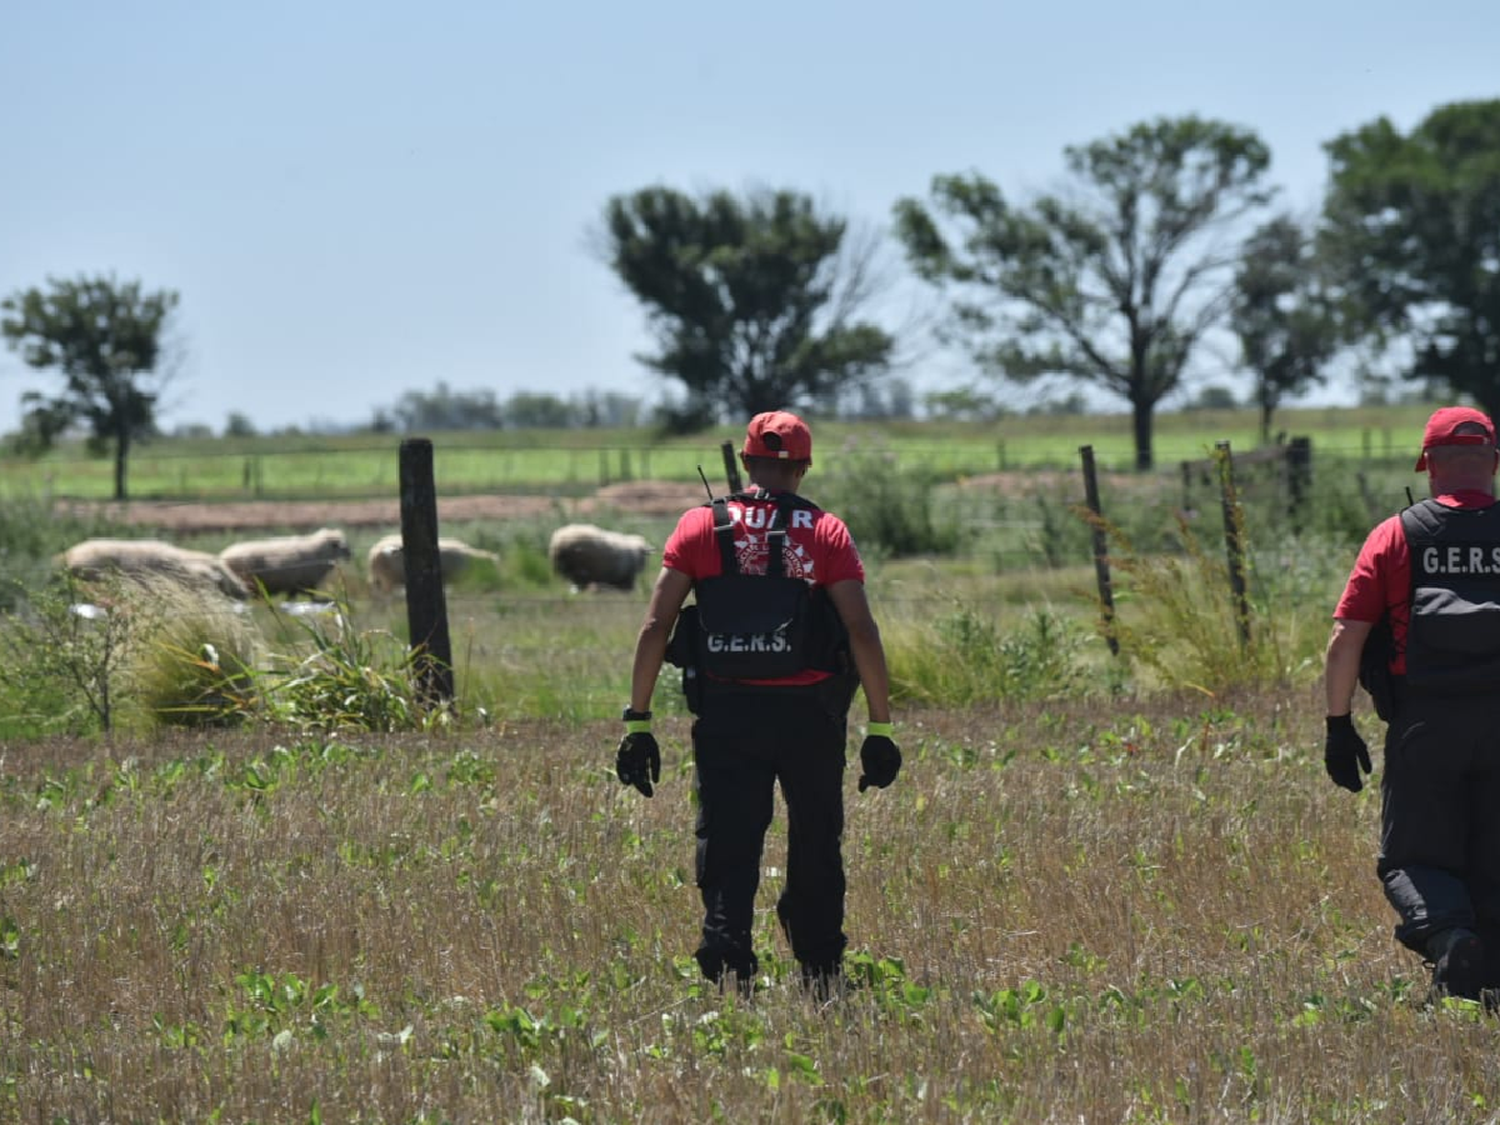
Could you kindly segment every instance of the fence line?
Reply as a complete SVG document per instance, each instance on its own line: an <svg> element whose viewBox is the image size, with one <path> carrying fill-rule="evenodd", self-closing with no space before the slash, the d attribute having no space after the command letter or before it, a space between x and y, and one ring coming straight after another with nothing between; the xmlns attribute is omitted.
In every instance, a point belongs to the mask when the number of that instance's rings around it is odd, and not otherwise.
<svg viewBox="0 0 1500 1125"><path fill-rule="evenodd" d="M128 479L132 498L141 500L374 499L398 494L397 438L382 443L250 452L233 448L220 453L139 447L130 460ZM720 449L713 443L644 445L619 444L498 447L441 436L435 447L435 463L446 494L501 493L526 489L566 496L615 484L645 481L695 481L700 466L713 476ZM881 455L900 472L959 478L1044 470L1070 472L1076 463L1064 439L966 438L934 443L900 440L885 448L876 440L847 442L822 454L822 466L836 466L854 456ZM0 493L85 501L110 499L113 489L112 459L53 455L44 460L0 459ZM1409 469L1411 455L1390 431L1362 431L1337 439L1319 437L1319 462L1348 461L1360 471ZM1155 442L1156 469L1147 476L1180 475L1184 508L1194 508L1196 489L1213 485L1212 442L1168 437ZM1093 445L1100 473L1138 476L1128 439L1112 438L1109 446ZM1283 466L1292 442L1236 452L1236 462L1254 477L1259 464ZM1288 490L1296 486L1296 478L1282 478Z"/></svg>

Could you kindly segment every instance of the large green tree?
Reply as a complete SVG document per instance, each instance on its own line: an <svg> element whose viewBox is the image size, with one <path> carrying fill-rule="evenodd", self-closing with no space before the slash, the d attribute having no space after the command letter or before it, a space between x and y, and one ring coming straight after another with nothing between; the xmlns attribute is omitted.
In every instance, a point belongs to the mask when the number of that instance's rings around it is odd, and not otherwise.
<svg viewBox="0 0 1500 1125"><path fill-rule="evenodd" d="M1405 135L1384 116L1325 145L1332 165L1323 232L1325 254L1334 264L1347 304L1348 323L1355 331L1380 340L1402 339L1411 345L1410 378L1424 381L1441 380L1456 392L1471 395L1492 414L1500 410L1500 100L1462 101L1438 107Z"/></svg>
<svg viewBox="0 0 1500 1125"><path fill-rule="evenodd" d="M873 243L852 236L846 219L821 212L807 196L790 191L755 191L741 197L720 189L695 198L661 186L609 199L604 212L604 253L611 267L647 310L659 350L637 357L647 366L682 383L687 404L669 420L684 430L777 408L829 405L839 391L875 380L889 369L895 341L884 329L860 317L879 285L873 270Z"/></svg>
<svg viewBox="0 0 1500 1125"><path fill-rule="evenodd" d="M65 381L63 390L52 398L31 390L22 396L27 436L45 448L70 426L80 422L88 425L92 441L102 448L114 445L114 498L127 499L126 471L132 440L154 429L164 324L180 298L174 291L143 292L139 281L121 283L112 277L49 278L47 288L21 291L0 303L0 327L9 345L33 368L56 371Z"/></svg>
<svg viewBox="0 0 1500 1125"><path fill-rule="evenodd" d="M897 228L913 266L924 279L951 290L957 325L984 368L1015 381L1060 374L1093 383L1128 400L1132 410L1136 466L1151 468L1154 411L1163 398L1179 388L1197 345L1223 318L1230 299L1238 229L1247 215L1267 203L1272 192L1262 185L1270 153L1257 134L1224 123L1188 117L1140 123L1117 135L1064 150L1069 180L1064 190L1040 194L1024 207L1009 202L995 184L979 174L936 176L929 204L906 198L896 204Z"/></svg>
<svg viewBox="0 0 1500 1125"><path fill-rule="evenodd" d="M1258 228L1246 242L1235 276L1235 291L1230 312L1230 326L1240 343L1242 361L1254 378L1253 397L1260 411L1262 441L1269 441L1274 413L1285 397L1298 394L1325 380L1324 367L1338 349L1338 328L1321 281L1312 239L1296 219L1283 213Z"/></svg>

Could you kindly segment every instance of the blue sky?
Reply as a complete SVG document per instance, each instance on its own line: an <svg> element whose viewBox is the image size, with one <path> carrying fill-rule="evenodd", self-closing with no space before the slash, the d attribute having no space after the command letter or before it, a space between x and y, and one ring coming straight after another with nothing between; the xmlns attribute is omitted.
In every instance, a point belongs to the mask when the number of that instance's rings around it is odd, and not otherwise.
<svg viewBox="0 0 1500 1125"><path fill-rule="evenodd" d="M897 197L923 194L933 174L979 170L1015 197L1056 182L1066 144L1085 143L1155 116L1197 113L1256 129L1273 149L1272 177L1292 206L1314 207L1327 174L1322 142L1384 114L1406 129L1442 102L1500 95L1500 5L1491 0L1311 0L1228 5L1197 2L820 2L576 4L433 0L419 5L345 0L256 3L50 0L9 6L0 38L0 102L6 114L0 196L0 294L42 283L47 276L107 272L178 290L184 361L161 420L219 427L236 410L262 427L362 422L412 388L575 393L591 387L657 399L663 385L630 358L649 344L642 312L586 243L607 197L658 182L686 190L763 185L799 189L862 222L884 224ZM22 391L52 386L0 351L0 432L15 428ZM959 360L938 353L912 375L920 390L949 385L964 374Z"/></svg>

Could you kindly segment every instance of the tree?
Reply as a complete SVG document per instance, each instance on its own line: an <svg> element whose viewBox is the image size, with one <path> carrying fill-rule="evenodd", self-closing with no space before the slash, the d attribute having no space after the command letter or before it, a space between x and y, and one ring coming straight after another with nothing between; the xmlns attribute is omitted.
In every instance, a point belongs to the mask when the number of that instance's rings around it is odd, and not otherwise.
<svg viewBox="0 0 1500 1125"><path fill-rule="evenodd" d="M1324 211L1323 249L1335 267L1351 331L1386 341L1399 336L1411 345L1410 378L1443 380L1454 392L1467 393L1493 414L1500 409L1500 100L1457 102L1438 107L1405 136L1384 116L1325 145L1333 166Z"/></svg>
<svg viewBox="0 0 1500 1125"><path fill-rule="evenodd" d="M830 401L840 389L872 381L888 369L895 341L883 328L856 318L880 285L873 266L877 243L850 238L845 219L820 213L808 197L788 191L756 191L741 199L722 189L695 199L662 186L612 198L605 207L603 241L610 266L647 310L659 351L636 357L651 368L682 383L687 403L673 412L672 424L683 431L780 407L807 407Z"/></svg>
<svg viewBox="0 0 1500 1125"><path fill-rule="evenodd" d="M80 421L89 425L92 443L100 449L114 443L114 499L127 498L126 468L133 439L153 433L161 379L152 379L158 370L163 326L180 299L174 291L143 292L139 281L124 283L103 276L70 280L48 278L48 291L34 288L15 294L0 304L6 315L0 321L7 342L32 368L57 370L65 379L65 389L53 399L31 390L22 396L25 431L40 448L47 448L70 426Z"/></svg>
<svg viewBox="0 0 1500 1125"><path fill-rule="evenodd" d="M994 183L978 174L937 176L932 183L932 208L909 198L896 204L897 229L916 272L934 285L955 287L956 325L986 370L1021 381L1055 373L1094 383L1125 398L1131 404L1137 468L1151 468L1153 415L1158 403L1178 387L1196 346L1227 310L1234 253L1225 244L1247 214L1266 204L1272 193L1259 185L1269 163L1269 150L1254 133L1215 121L1189 117L1138 124L1122 134L1064 150L1071 191L1039 195L1029 207L1013 206ZM938 225L944 216L952 233Z"/></svg>
<svg viewBox="0 0 1500 1125"><path fill-rule="evenodd" d="M505 417L493 391L486 389L469 392L452 390L445 381L439 381L433 391L413 390L405 392L388 414L383 410L377 411L374 422L377 427L388 426L408 433L426 431L496 430L504 427Z"/></svg>
<svg viewBox="0 0 1500 1125"><path fill-rule="evenodd" d="M967 421L992 422L1007 415L1008 409L991 394L975 386L965 386L941 391L931 392L924 397L924 405L929 416L935 419Z"/></svg>
<svg viewBox="0 0 1500 1125"><path fill-rule="evenodd" d="M232 411L227 415L223 433L226 438L235 438L239 439L255 437L257 433L256 427L248 415L238 411Z"/></svg>
<svg viewBox="0 0 1500 1125"><path fill-rule="evenodd" d="M1298 222L1289 215L1279 215L1256 230L1247 241L1235 277L1235 291L1229 323L1240 343L1243 362L1254 376L1253 397L1260 411L1262 441L1269 443L1274 412L1286 396L1298 394L1323 381L1323 367L1338 349L1338 327L1323 290L1311 240Z"/></svg>
<svg viewBox="0 0 1500 1125"><path fill-rule="evenodd" d="M1186 411L1235 410L1239 405L1231 388L1216 384L1211 384L1199 388L1197 392L1182 408Z"/></svg>

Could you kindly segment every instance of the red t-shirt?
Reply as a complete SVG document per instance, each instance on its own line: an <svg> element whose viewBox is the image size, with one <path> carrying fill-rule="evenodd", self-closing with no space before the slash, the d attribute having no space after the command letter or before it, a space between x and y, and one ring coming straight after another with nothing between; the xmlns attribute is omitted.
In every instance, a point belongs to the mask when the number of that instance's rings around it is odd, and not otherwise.
<svg viewBox="0 0 1500 1125"><path fill-rule="evenodd" d="M1409 602L1411 590L1411 566L1409 549L1399 514L1388 518L1374 528L1365 540L1333 615L1337 619L1375 623L1388 608L1391 621L1394 655L1391 661L1391 671L1397 674L1405 673L1405 643L1409 620ZM1465 490L1435 498L1444 506L1461 509L1487 508L1496 502L1494 497L1482 491Z"/></svg>
<svg viewBox="0 0 1500 1125"><path fill-rule="evenodd" d="M847 527L839 517L821 510L793 507L787 513L789 523L783 555L786 577L801 578L814 587L827 587L849 579L865 582L863 563ZM685 512L665 544L663 565L697 580L718 576L723 572L720 550L714 531L712 507L704 505ZM764 492L749 501L728 499L727 506L735 528L734 538L740 573L766 574L768 551L767 528L777 508L774 492ZM813 683L826 678L830 673L809 669L787 678L750 682L789 685Z"/></svg>

